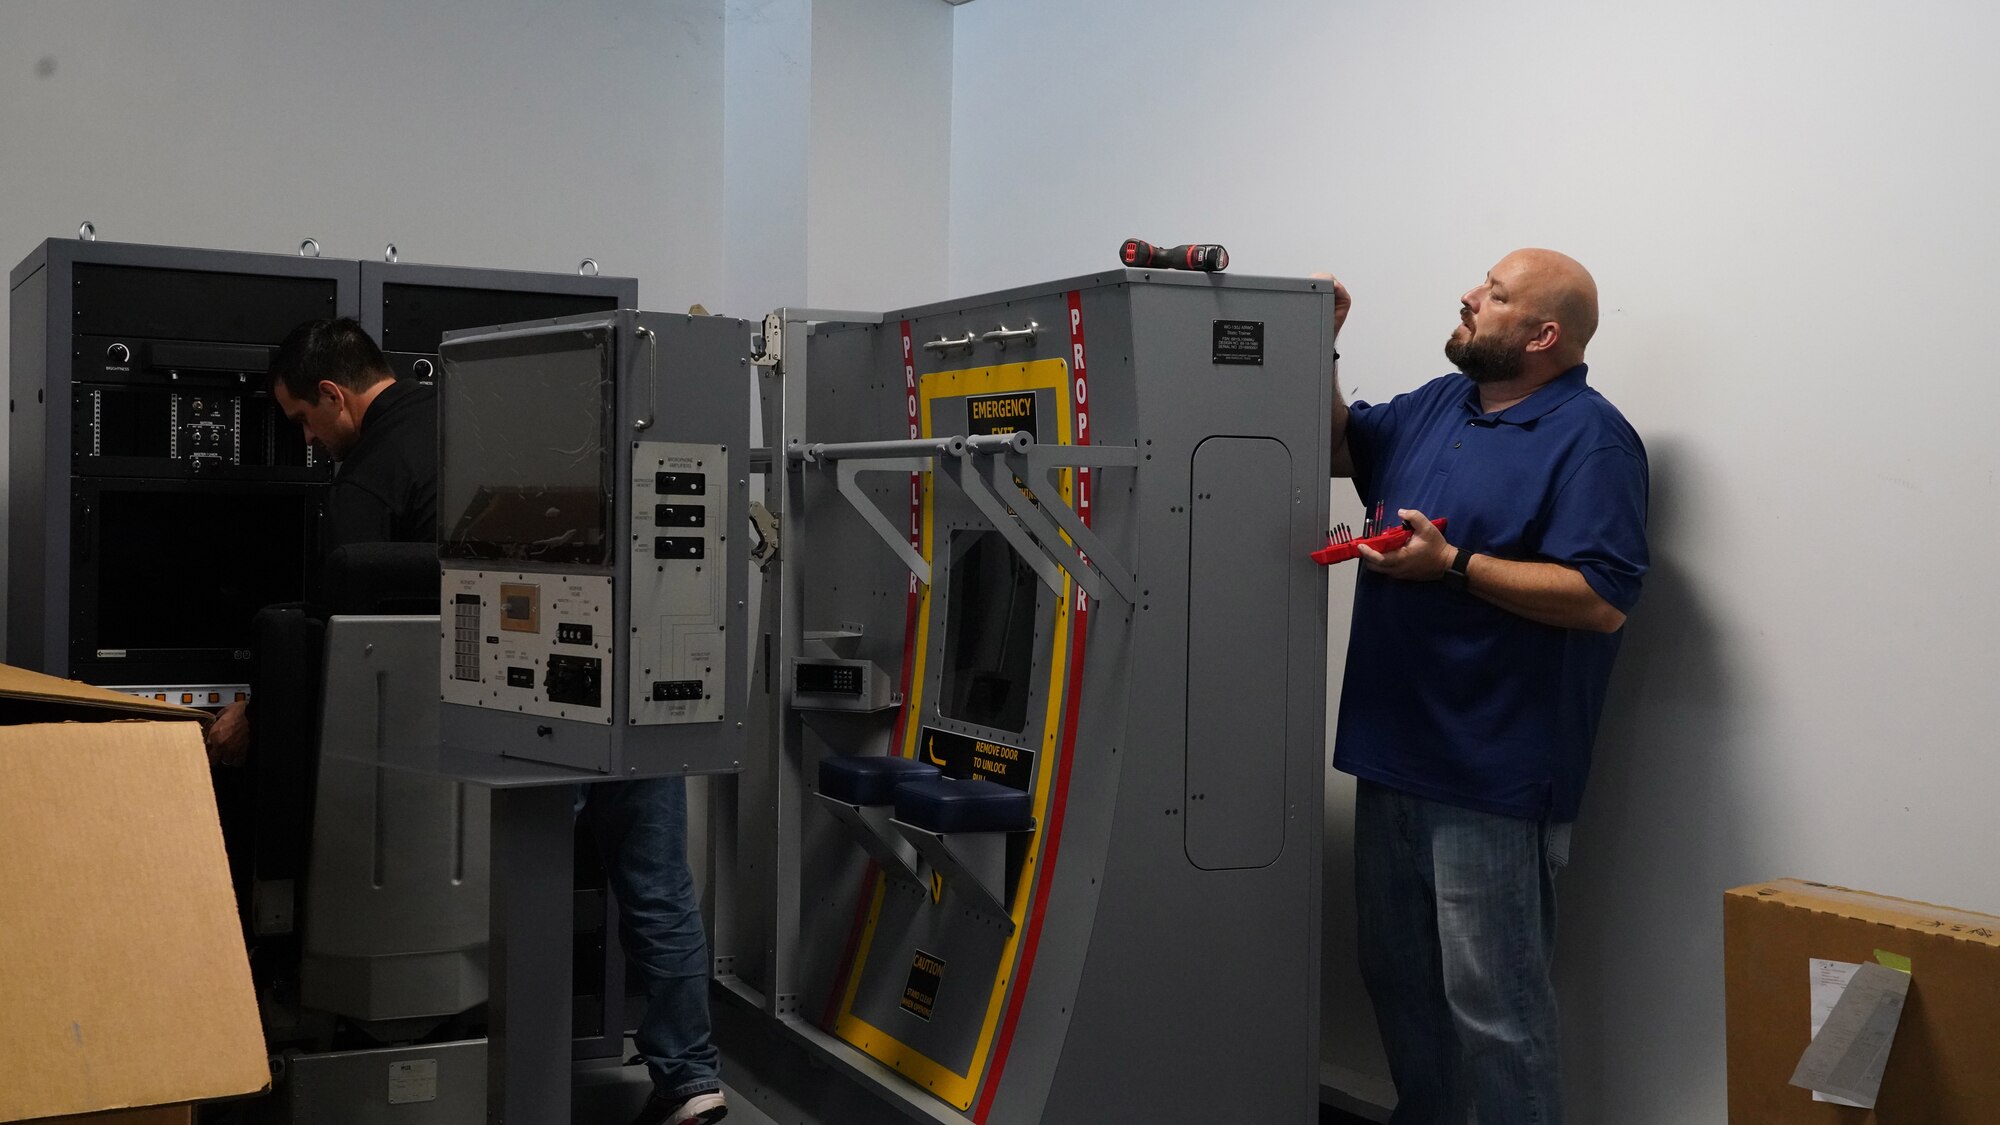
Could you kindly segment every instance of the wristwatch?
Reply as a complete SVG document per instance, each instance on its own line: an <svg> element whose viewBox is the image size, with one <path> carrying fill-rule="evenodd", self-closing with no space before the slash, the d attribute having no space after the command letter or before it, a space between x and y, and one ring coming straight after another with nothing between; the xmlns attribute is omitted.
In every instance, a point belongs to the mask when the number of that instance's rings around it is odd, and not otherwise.
<svg viewBox="0 0 2000 1125"><path fill-rule="evenodd" d="M1468 587L1468 568L1473 552L1465 548L1456 548L1454 557L1441 578L1449 588L1462 590Z"/></svg>

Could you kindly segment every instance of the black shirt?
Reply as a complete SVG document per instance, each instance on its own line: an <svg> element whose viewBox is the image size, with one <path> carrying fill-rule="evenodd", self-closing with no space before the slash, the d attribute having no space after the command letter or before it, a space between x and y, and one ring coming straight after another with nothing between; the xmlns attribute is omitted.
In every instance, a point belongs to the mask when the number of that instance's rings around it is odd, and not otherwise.
<svg viewBox="0 0 2000 1125"><path fill-rule="evenodd" d="M323 558L344 545L376 542L432 542L436 535L437 409L435 389L412 380L396 380L379 392L362 415L358 440L337 467L327 503L320 545Z"/></svg>

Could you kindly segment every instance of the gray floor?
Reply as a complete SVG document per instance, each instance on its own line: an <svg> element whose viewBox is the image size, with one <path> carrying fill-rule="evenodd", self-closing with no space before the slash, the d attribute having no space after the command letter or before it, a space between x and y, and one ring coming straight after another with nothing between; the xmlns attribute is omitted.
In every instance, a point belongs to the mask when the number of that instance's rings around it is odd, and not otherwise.
<svg viewBox="0 0 2000 1125"><path fill-rule="evenodd" d="M578 1071L573 1106L573 1125L625 1125L643 1106L652 1089L651 1079L644 1066L628 1065ZM775 1121L742 1097L725 1081L724 1092L728 1099L730 1110L727 1120L731 1125L778 1125ZM627 1042L628 1056L632 1046Z"/></svg>
<svg viewBox="0 0 2000 1125"><path fill-rule="evenodd" d="M724 1089L730 1101L730 1110L727 1121L732 1125L777 1125L776 1121L763 1113L746 1099L738 1097L726 1082Z"/></svg>

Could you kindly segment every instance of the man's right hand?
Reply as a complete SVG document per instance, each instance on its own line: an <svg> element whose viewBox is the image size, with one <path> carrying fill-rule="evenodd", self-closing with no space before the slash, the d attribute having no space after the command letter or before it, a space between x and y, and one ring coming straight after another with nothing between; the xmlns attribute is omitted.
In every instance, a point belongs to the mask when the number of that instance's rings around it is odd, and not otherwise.
<svg viewBox="0 0 2000 1125"><path fill-rule="evenodd" d="M1310 275L1314 279L1327 280L1331 282L1335 300L1334 315L1334 326L1336 339L1351 309L1352 299L1348 290L1333 274L1326 272L1316 272Z"/></svg>
<svg viewBox="0 0 2000 1125"><path fill-rule="evenodd" d="M209 760L215 766L242 766L246 760L250 742L250 725L247 715L247 702L234 702L223 708L205 732L205 738Z"/></svg>

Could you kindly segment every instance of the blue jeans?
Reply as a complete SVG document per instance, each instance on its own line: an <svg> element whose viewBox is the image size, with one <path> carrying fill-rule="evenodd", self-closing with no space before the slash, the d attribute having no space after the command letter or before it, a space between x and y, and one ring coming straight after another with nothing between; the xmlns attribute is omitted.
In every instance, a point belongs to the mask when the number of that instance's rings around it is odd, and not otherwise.
<svg viewBox="0 0 2000 1125"><path fill-rule="evenodd" d="M1360 962L1399 1097L1390 1125L1465 1125L1469 1107L1476 1107L1478 1125L1561 1125L1563 1116L1556 1002L1550 974L1556 927L1555 874L1567 860L1569 826L1456 808L1362 780L1357 788L1354 841Z"/></svg>
<svg viewBox="0 0 2000 1125"><path fill-rule="evenodd" d="M675 1101L720 1089L719 1054L710 1034L708 949L694 884L687 860L687 799L684 779L676 777L599 783L588 786L583 815L599 847L610 886L619 907L620 934L628 960L644 983L648 1002L634 1039L660 1094Z"/></svg>

